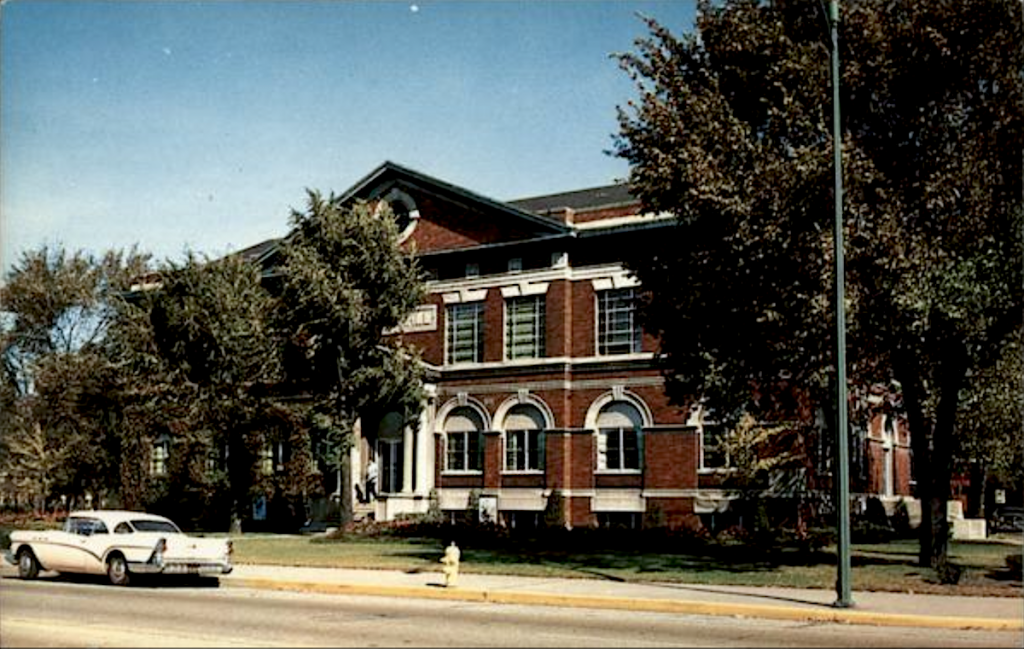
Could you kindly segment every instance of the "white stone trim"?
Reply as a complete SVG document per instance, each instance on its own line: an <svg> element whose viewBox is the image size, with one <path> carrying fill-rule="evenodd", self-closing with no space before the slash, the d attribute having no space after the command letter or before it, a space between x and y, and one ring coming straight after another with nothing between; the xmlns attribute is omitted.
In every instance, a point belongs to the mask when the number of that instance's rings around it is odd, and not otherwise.
<svg viewBox="0 0 1024 649"><path fill-rule="evenodd" d="M547 404L540 398L528 392L523 396L521 389L517 394L503 401L498 407L495 412L493 420L495 422L496 430L505 431L504 422L505 418L510 410L516 405L525 404L534 406L540 411L544 420L544 431L554 427L554 417L553 413Z"/></svg>
<svg viewBox="0 0 1024 649"><path fill-rule="evenodd" d="M642 224L672 220L674 217L671 213L665 212L655 214L641 214L618 217L614 217L589 221L574 221L573 227L578 230L588 230L607 229L631 225Z"/></svg>
<svg viewBox="0 0 1024 649"><path fill-rule="evenodd" d="M444 428L444 424L449 414L458 407L469 407L479 414L483 423L482 431L492 430L492 420L485 405L476 398L465 393L460 393L457 397L449 399L438 409L434 419L434 433L444 435L446 432Z"/></svg>
<svg viewBox="0 0 1024 649"><path fill-rule="evenodd" d="M596 422L597 418L604 406L617 401L623 401L637 408L643 421L643 428L653 425L653 417L649 407L639 396L623 388L620 399L615 397L618 391L614 388L596 398L591 404L586 414L584 428L597 432ZM625 383L621 380L614 380L614 387Z"/></svg>
<svg viewBox="0 0 1024 649"><path fill-rule="evenodd" d="M613 384L627 387L659 387L664 385L664 376L651 376L649 377L640 377L605 379L589 379L573 381L565 380L539 381L530 381L512 384L506 383L499 383L477 384L472 387L474 394L494 394L507 393L511 390L525 389L535 392L550 390L563 390L610 389ZM443 394L453 394L442 387L439 391Z"/></svg>
<svg viewBox="0 0 1024 649"><path fill-rule="evenodd" d="M526 296L542 295L546 294L551 282L518 282L520 283L500 287L500 292L504 298L508 298Z"/></svg>
<svg viewBox="0 0 1024 649"><path fill-rule="evenodd" d="M646 511L646 502L640 489L627 489L607 490L597 489L591 501L591 511L595 513L614 512L627 512L642 513Z"/></svg>

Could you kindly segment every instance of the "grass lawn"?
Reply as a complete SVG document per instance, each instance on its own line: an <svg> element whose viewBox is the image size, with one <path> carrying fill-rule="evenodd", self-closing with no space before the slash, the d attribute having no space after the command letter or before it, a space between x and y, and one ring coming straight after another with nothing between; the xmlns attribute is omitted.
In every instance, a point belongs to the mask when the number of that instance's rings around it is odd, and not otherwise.
<svg viewBox="0 0 1024 649"><path fill-rule="evenodd" d="M681 552L607 551L555 551L535 544L494 549L462 547L462 571L467 573L701 584L771 586L834 589L837 573L835 547L802 557L782 555L772 562L759 559L745 546L736 546L714 556ZM1001 535L983 542L950 542L951 561L964 570L957 585L940 584L934 570L917 567L918 541L898 540L882 544L854 544L851 552L853 590L932 593L954 595L1024 596L1020 576L1012 577L1006 570L1006 556L1013 553L1021 558L1020 536ZM234 534L235 563L400 570L410 572L438 572L444 540L386 537L363 539L354 536L337 541L306 535ZM55 521L0 521L0 545L7 547L10 529L58 527Z"/></svg>
<svg viewBox="0 0 1024 649"><path fill-rule="evenodd" d="M785 555L773 563L748 559L750 553L739 547L734 555L714 557L680 553L610 552L561 552L538 550L486 549L463 547L461 568L464 573L492 574L728 585L755 585L834 589L836 576L835 548L828 548L801 561L789 561ZM1006 554L1021 553L1021 546L996 541L951 543L951 560L964 569L958 585L940 585L933 570L916 567L917 540L901 540L885 544L853 545L852 582L853 590L938 593L964 595L1022 596L1021 581L1005 574ZM404 570L408 572L438 572L444 543L428 539L337 540L329 541L307 536L277 535L243 535L234 537L236 563Z"/></svg>

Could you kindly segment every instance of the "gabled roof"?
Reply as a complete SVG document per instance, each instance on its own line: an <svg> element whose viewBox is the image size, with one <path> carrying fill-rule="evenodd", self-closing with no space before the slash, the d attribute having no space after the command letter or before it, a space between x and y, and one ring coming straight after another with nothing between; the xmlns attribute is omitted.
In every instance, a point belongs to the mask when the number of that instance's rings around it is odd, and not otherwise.
<svg viewBox="0 0 1024 649"><path fill-rule="evenodd" d="M481 208L498 215L528 223L530 228L535 230L538 237L559 234L569 234L572 230L564 224L549 218L544 217L509 203L497 201L390 161L386 161L355 184L340 198L344 201L355 199L372 199L384 194L393 187L400 186L410 187L436 195L450 201L464 206Z"/></svg>

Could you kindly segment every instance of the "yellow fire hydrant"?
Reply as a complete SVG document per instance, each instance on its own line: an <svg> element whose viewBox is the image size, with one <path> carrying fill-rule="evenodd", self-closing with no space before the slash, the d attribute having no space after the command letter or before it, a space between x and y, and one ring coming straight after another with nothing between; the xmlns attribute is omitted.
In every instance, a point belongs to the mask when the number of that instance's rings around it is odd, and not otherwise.
<svg viewBox="0 0 1024 649"><path fill-rule="evenodd" d="M459 569L460 551L453 540L450 545L445 549L444 555L440 560L443 566L442 570L444 577L444 587L451 587L456 585Z"/></svg>

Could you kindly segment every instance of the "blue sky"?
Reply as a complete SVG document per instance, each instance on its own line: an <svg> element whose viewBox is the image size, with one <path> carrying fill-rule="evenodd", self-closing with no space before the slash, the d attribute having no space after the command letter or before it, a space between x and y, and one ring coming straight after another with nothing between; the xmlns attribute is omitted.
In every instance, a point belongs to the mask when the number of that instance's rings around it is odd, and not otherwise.
<svg viewBox="0 0 1024 649"><path fill-rule="evenodd" d="M689 30L695 13L693 0L560 0L431 2L173 1L6 0L0 8L0 262L5 274L23 251L45 244L97 253L136 245L160 258L180 259L187 249L214 256L285 234L290 210L305 205L305 188L342 192L387 159L496 199L504 200L608 184L626 176L626 163L606 154L617 127L614 110L635 95L634 87L609 54L633 49L633 40L647 33L636 12L654 17L677 33Z"/></svg>

